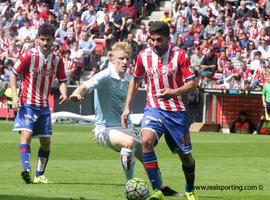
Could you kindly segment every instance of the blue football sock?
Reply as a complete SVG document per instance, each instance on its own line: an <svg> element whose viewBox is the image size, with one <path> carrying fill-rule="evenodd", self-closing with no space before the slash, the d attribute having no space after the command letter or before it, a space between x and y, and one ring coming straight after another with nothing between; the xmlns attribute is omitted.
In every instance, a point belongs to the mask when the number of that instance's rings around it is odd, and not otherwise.
<svg viewBox="0 0 270 200"><path fill-rule="evenodd" d="M155 189L160 189L163 184L162 181L160 171L159 169L157 160L156 155L154 151L146 153L143 153L142 157L144 165L144 167L147 173L149 179L152 185L152 188Z"/></svg>
<svg viewBox="0 0 270 200"><path fill-rule="evenodd" d="M30 157L31 153L30 146L29 144L21 144L19 145L20 155L21 160L24 170L31 170L30 163Z"/></svg>
<svg viewBox="0 0 270 200"><path fill-rule="evenodd" d="M186 166L182 165L182 168L184 172L186 180L186 189L185 187L186 192L192 192L194 189L195 172L195 162L194 164L190 166Z"/></svg>
<svg viewBox="0 0 270 200"><path fill-rule="evenodd" d="M40 176L44 174L48 160L49 159L50 151L46 151L41 148L39 148L38 155L38 161L37 165L36 176Z"/></svg>

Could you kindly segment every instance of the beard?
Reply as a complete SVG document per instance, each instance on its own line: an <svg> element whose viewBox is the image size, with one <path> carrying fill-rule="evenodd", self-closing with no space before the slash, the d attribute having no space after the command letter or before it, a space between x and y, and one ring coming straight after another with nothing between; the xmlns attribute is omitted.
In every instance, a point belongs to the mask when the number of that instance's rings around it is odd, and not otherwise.
<svg viewBox="0 0 270 200"><path fill-rule="evenodd" d="M166 52L168 49L168 44L167 46L163 48L157 47L153 47L153 51L159 56L162 56L165 52L166 54Z"/></svg>

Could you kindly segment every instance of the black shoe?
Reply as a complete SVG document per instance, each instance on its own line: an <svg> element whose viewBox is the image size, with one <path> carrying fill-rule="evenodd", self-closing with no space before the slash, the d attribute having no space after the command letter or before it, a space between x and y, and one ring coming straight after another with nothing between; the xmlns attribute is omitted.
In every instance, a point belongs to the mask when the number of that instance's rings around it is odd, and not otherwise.
<svg viewBox="0 0 270 200"><path fill-rule="evenodd" d="M31 176L31 171L30 170L26 170L22 172L21 175L26 184L28 184L32 183Z"/></svg>
<svg viewBox="0 0 270 200"><path fill-rule="evenodd" d="M162 192L164 196L184 196L182 194L174 190L167 186L163 187L165 188L160 189Z"/></svg>

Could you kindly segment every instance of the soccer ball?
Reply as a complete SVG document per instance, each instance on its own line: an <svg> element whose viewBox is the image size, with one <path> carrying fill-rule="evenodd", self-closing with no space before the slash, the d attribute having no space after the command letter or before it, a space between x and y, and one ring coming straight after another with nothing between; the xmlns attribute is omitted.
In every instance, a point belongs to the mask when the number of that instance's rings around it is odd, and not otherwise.
<svg viewBox="0 0 270 200"><path fill-rule="evenodd" d="M124 189L124 193L127 200L145 200L149 195L149 189L148 189L146 181L140 178L131 178L126 184Z"/></svg>

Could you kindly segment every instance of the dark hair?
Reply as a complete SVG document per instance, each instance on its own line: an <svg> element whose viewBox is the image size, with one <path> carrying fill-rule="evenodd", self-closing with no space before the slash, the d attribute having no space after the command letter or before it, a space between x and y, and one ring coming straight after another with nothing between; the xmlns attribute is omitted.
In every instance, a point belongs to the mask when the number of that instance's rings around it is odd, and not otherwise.
<svg viewBox="0 0 270 200"><path fill-rule="evenodd" d="M54 38L55 32L55 28L51 25L47 23L44 23L39 27L38 32L38 36L52 36L50 37Z"/></svg>
<svg viewBox="0 0 270 200"><path fill-rule="evenodd" d="M159 21L156 21L152 23L150 27L149 32L151 34L159 34L166 37L169 37L170 33L170 29L167 23Z"/></svg>

